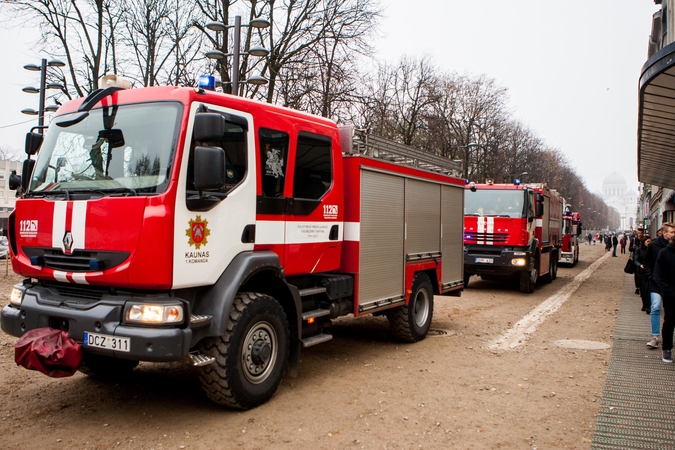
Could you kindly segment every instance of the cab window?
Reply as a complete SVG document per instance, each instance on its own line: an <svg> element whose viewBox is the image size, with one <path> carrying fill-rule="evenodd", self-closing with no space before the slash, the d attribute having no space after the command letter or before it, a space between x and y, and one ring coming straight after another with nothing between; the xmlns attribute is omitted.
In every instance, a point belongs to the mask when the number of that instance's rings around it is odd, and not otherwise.
<svg viewBox="0 0 675 450"><path fill-rule="evenodd" d="M332 181L331 142L330 138L312 133L300 132L298 138L295 166L293 189L293 196L296 198L311 199L318 200L327 192L331 185Z"/></svg>
<svg viewBox="0 0 675 450"><path fill-rule="evenodd" d="M199 193L194 189L194 150L196 146L215 147L221 147L225 152L226 163L225 172L225 184L219 189L208 191L213 195L217 195L221 194L223 197L244 179L248 169L246 136L247 132L246 127L242 125L246 119L237 117L236 120L226 120L225 131L221 137L208 141L199 141L193 140L190 154L188 162L186 193L188 198ZM231 118L235 117L228 114L223 114L227 117Z"/></svg>
<svg viewBox="0 0 675 450"><path fill-rule="evenodd" d="M262 183L262 189L264 197L279 197L283 196L284 184L286 175L287 159L289 144L289 136L287 133L270 129L261 128L259 131L259 140Z"/></svg>

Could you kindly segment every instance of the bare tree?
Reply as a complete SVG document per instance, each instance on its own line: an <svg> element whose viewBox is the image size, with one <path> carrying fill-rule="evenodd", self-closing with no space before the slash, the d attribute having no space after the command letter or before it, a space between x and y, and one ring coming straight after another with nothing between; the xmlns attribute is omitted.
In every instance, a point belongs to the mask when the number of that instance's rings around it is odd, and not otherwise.
<svg viewBox="0 0 675 450"><path fill-rule="evenodd" d="M43 51L54 58L64 58L68 68L68 84L65 76L62 81L71 88L65 92L69 97L73 95L82 96L98 87L99 78L111 67L116 66L115 57L114 38L120 12L117 8L117 3L109 0L4 0L19 16L38 24L41 30Z"/></svg>

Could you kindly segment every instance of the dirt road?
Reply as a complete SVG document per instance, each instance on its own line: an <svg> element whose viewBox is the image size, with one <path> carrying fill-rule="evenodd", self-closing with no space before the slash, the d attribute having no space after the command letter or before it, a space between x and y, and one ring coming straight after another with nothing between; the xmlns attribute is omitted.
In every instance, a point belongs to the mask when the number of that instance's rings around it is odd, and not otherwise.
<svg viewBox="0 0 675 450"><path fill-rule="evenodd" d="M625 257L607 258L556 312L546 318L531 335L513 349L496 351L489 346L530 311L553 295L605 253L598 245L581 247L581 261L575 268L560 268L555 282L538 286L533 295L520 294L516 287L483 281L475 276L461 298L436 296L432 336L417 344L403 345L389 340L386 318L342 319L334 326L334 340L303 351L298 378L286 377L271 401L249 412L227 410L210 403L200 390L195 369L181 364L141 364L129 380L105 383L80 374L64 379L54 379L16 366L13 357L15 339L0 332L0 448L99 449L321 449L502 448L506 449L589 448L611 350L590 351L560 348L554 342L564 339L578 339L610 343L623 285ZM0 276L4 305L10 286L20 278ZM641 308L636 295L635 308Z"/></svg>

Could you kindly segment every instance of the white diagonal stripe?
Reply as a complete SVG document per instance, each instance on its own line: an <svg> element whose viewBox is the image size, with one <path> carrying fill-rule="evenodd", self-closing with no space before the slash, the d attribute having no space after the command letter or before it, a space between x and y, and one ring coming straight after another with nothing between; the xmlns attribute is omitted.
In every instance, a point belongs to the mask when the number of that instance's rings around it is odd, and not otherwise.
<svg viewBox="0 0 675 450"><path fill-rule="evenodd" d="M591 276L611 253L606 253L585 270L577 275L573 280L564 286L534 309L492 343L489 348L496 350L505 350L514 348L522 344L522 342L535 332L536 328L540 324L550 315L557 311L572 294L578 289L581 284Z"/></svg>

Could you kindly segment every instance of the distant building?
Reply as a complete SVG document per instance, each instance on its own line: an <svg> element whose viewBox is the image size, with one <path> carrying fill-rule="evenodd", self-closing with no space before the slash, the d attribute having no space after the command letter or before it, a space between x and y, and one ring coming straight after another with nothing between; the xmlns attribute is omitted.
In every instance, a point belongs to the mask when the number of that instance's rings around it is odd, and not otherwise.
<svg viewBox="0 0 675 450"><path fill-rule="evenodd" d="M624 177L615 172L604 179L602 187L602 195L603 199L607 205L614 208L619 212L620 218L620 229L625 230L634 225L636 216L636 204L637 194L635 191L628 189L628 185Z"/></svg>
<svg viewBox="0 0 675 450"><path fill-rule="evenodd" d="M649 37L647 52L647 60L642 69L639 81L638 136L638 179L641 183L637 211L637 225L643 225L653 237L664 222L673 222L675 218L675 151L675 136L672 131L675 120L675 90L672 86L673 72L675 68L675 0L654 0L654 4L661 6L651 17L651 33Z"/></svg>

